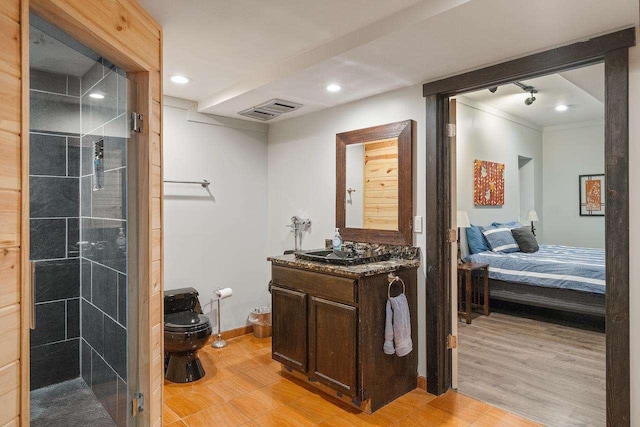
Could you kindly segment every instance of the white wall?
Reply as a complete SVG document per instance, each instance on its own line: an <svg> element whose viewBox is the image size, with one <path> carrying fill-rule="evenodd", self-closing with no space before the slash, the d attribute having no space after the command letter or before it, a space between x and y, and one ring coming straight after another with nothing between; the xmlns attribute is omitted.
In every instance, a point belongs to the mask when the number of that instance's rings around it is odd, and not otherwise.
<svg viewBox="0 0 640 427"><path fill-rule="evenodd" d="M349 228L363 228L364 222L364 175L365 157L364 152L365 148L365 144L351 144L346 146L345 161L346 166L345 183L346 189L354 189L355 191L350 194L346 191L345 222L345 226Z"/></svg>
<svg viewBox="0 0 640 427"><path fill-rule="evenodd" d="M412 119L417 122L417 140L414 149L414 202L416 214L424 217L426 205L425 194L425 170L426 164L425 137L425 104L420 84L355 102L275 123L270 125L268 150L269 200L268 228L269 232L269 253L278 254L293 247L293 239L286 226L293 214L311 218L313 224L303 241L303 249L324 247L324 239L332 237L335 225L335 194L336 188L335 137L337 133L403 120ZM414 234L414 244L423 249L423 263L418 274L418 328L419 375L426 375L425 332L425 268L424 264L425 234Z"/></svg>
<svg viewBox="0 0 640 427"><path fill-rule="evenodd" d="M534 206L530 207L540 213L543 205L542 192L542 131L537 127L522 120L462 97L458 97L456 114L457 128L457 166L458 210L466 210L471 223L475 225L487 225L493 222L506 222L518 220L524 223L527 211L521 213L519 166L518 158L521 156L533 159L534 175ZM504 206L474 206L474 188L473 165L476 159L505 164L504 176L505 185ZM543 217L536 226L541 235Z"/></svg>
<svg viewBox="0 0 640 427"><path fill-rule="evenodd" d="M543 131L543 180L544 189L543 202L544 206L543 217L545 222L544 235L544 243L584 247L605 248L605 224L604 217L587 217L579 215L578 175L604 173L604 123L582 123L573 125L548 127Z"/></svg>
<svg viewBox="0 0 640 427"><path fill-rule="evenodd" d="M212 308L213 289L230 286L234 291L233 297L222 301L222 331L244 326L250 309L271 304L267 287L270 272L267 260L267 129L266 125L194 113L192 103L165 97L163 122L164 130L164 180L211 180L210 194L199 185L164 184L165 289L193 286L200 292L200 300L213 325L217 329L217 314Z"/></svg>

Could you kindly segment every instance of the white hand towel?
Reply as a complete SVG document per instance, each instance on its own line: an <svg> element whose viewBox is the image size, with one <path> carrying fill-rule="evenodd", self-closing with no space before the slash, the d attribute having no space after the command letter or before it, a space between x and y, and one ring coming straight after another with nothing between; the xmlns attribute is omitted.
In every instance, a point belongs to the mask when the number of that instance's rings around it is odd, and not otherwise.
<svg viewBox="0 0 640 427"><path fill-rule="evenodd" d="M384 353L390 355L395 354L394 340L393 319L393 314L390 300L387 300L386 307L386 316L384 338L384 342L383 349Z"/></svg>
<svg viewBox="0 0 640 427"><path fill-rule="evenodd" d="M407 299L404 293L391 299L391 306L393 313L393 336L395 344L396 354L399 358L408 354L412 351L411 326L410 312Z"/></svg>

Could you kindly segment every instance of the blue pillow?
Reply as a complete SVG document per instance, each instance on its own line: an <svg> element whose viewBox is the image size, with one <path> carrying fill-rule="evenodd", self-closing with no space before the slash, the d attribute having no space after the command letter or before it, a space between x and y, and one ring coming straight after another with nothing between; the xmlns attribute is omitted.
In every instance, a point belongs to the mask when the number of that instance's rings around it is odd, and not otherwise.
<svg viewBox="0 0 640 427"><path fill-rule="evenodd" d="M511 228L503 227L489 226L481 228L483 234L487 240L492 251L499 253L511 253L521 251L511 232Z"/></svg>
<svg viewBox="0 0 640 427"><path fill-rule="evenodd" d="M467 242L469 247L469 251L473 254L482 253L480 252L490 251L489 245L485 237L482 232L481 227L472 225L466 229Z"/></svg>
<svg viewBox="0 0 640 427"><path fill-rule="evenodd" d="M524 225L517 221L512 221L504 223L494 222L491 225L494 227L500 227L512 229L515 228L520 228Z"/></svg>

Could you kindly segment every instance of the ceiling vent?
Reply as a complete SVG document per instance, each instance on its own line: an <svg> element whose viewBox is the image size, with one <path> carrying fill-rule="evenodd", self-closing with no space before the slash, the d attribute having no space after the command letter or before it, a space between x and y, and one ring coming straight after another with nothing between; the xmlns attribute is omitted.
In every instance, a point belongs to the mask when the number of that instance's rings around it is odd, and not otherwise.
<svg viewBox="0 0 640 427"><path fill-rule="evenodd" d="M241 111L237 114L251 118L256 119L263 121L267 121L277 117L281 114L280 113L276 113L269 111L260 109L256 107L251 107L251 108Z"/></svg>
<svg viewBox="0 0 640 427"><path fill-rule="evenodd" d="M270 120L277 117L281 114L284 114L301 108L303 105L301 104L276 98L259 105L239 112L238 114L248 117L264 121Z"/></svg>
<svg viewBox="0 0 640 427"><path fill-rule="evenodd" d="M283 113L287 113L298 109L303 106L301 104L276 98L269 101L263 104L257 106L256 108L282 114Z"/></svg>

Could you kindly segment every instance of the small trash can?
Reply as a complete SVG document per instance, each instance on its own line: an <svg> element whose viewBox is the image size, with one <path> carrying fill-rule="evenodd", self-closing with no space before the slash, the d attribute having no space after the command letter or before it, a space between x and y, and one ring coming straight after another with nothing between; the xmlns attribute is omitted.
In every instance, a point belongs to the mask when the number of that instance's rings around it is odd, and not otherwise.
<svg viewBox="0 0 640 427"><path fill-rule="evenodd" d="M259 307L252 309L249 316L249 320L253 327L253 335L258 338L266 338L272 336L272 322L271 307Z"/></svg>

